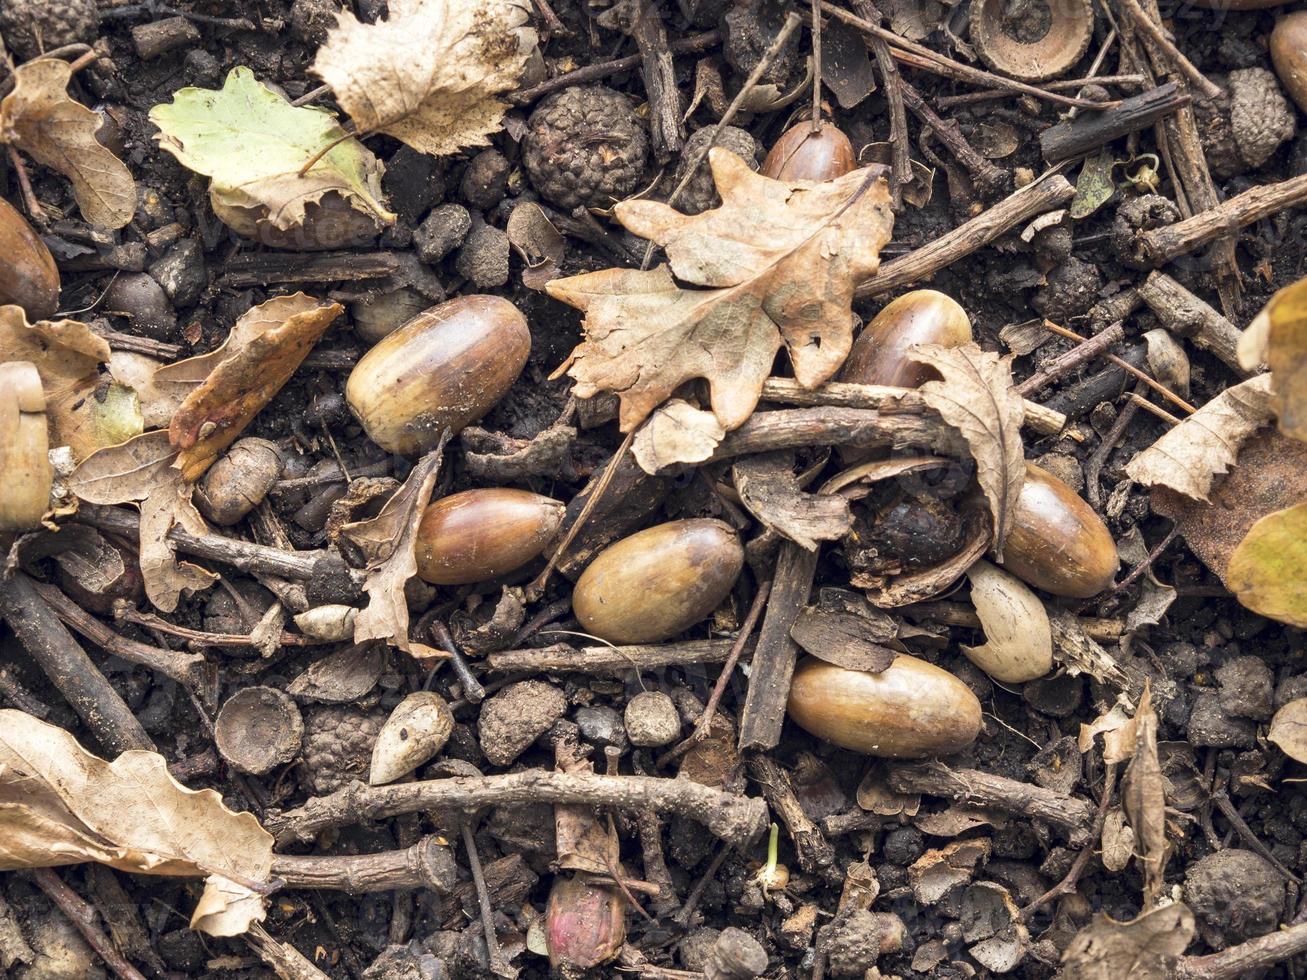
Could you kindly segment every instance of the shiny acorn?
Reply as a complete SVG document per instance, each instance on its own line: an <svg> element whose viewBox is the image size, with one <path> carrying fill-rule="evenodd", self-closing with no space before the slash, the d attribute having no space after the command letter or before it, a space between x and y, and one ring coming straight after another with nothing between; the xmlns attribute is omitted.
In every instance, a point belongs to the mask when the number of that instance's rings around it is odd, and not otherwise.
<svg viewBox="0 0 1307 980"><path fill-rule="evenodd" d="M526 364L532 342L525 318L509 301L494 296L469 294L424 311L386 337L364 355L352 371L346 386L346 400L370 438L386 451L414 456L435 446L443 429L459 430L484 416L507 392Z"/></svg>
<svg viewBox="0 0 1307 980"><path fill-rule="evenodd" d="M7 362L0 365L0 472L4 479L4 492L0 494L0 531L24 531L38 528L49 505L54 472L48 457L48 433L43 386L35 365L29 362Z"/></svg>
<svg viewBox="0 0 1307 980"><path fill-rule="evenodd" d="M652 643L670 638L702 620L726 598L743 568L744 551L736 533L723 521L700 518L673 521L649 528L618 541L600 553L577 580L573 595L573 611L585 631L613 643Z"/></svg>
<svg viewBox="0 0 1307 980"><path fill-rule="evenodd" d="M0 197L0 305L17 305L23 308L32 322L45 319L57 312L60 294L60 279L57 267L48 248L23 216L6 201Z"/></svg>
<svg viewBox="0 0 1307 980"><path fill-rule="evenodd" d="M937 376L933 369L910 358L907 350L917 344L936 344L949 347L959 346L972 341L971 323L965 310L952 298L936 290L922 289L906 293L887 304L856 338L838 379L843 382L913 388Z"/></svg>
<svg viewBox="0 0 1307 980"><path fill-rule="evenodd" d="M886 758L917 758L955 753L970 745L981 729L981 706L975 695L961 680L944 670L918 658L901 654L881 673L851 670L808 656L797 665L792 681L787 710L794 722L814 736L853 751Z"/></svg>
<svg viewBox="0 0 1307 980"><path fill-rule="evenodd" d="M1275 72L1282 86L1302 111L1307 114L1307 10L1300 10L1288 14L1278 20L1270 36L1270 53Z"/></svg>
<svg viewBox="0 0 1307 980"><path fill-rule="evenodd" d="M441 499L428 506L419 525L416 547L417 574L428 583L439 585L471 584L485 581L516 570L539 555L555 534L563 518L564 504L548 497L511 488L486 488L460 492Z"/></svg>
<svg viewBox="0 0 1307 980"><path fill-rule="evenodd" d="M837 178L854 170L857 165L856 155L849 139L839 128L828 122L822 123L820 130L814 134L811 121L803 120L784 132L770 150L761 167L761 174L774 179L789 181L796 180L823 181Z"/></svg>
<svg viewBox="0 0 1307 980"><path fill-rule="evenodd" d="M1103 522L1087 503L1064 482L1033 463L1027 462L1025 480L1017 501L1013 522L1004 546L1002 566L1035 588L1060 596L1079 598L1091 598L1111 585L1120 563L1114 540Z"/></svg>

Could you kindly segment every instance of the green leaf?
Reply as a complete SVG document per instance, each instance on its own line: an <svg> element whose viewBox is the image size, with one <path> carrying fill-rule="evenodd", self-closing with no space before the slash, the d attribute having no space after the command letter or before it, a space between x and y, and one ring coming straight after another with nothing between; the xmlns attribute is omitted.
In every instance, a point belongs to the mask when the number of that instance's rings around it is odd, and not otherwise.
<svg viewBox="0 0 1307 980"><path fill-rule="evenodd" d="M1267 515L1256 522L1231 555L1226 574L1227 585L1242 604L1257 613L1299 627L1307 627L1307 501Z"/></svg>
<svg viewBox="0 0 1307 980"><path fill-rule="evenodd" d="M1069 208L1071 218L1079 220L1091 215L1110 199L1115 190L1115 184L1112 174L1116 161L1110 151L1103 149L1095 156L1086 158L1077 181L1075 194Z"/></svg>
<svg viewBox="0 0 1307 980"><path fill-rule="evenodd" d="M211 194L229 204L240 207L263 206L269 209L269 221L283 231L303 223L306 205L335 190L359 211L370 212L388 224L396 217L384 206L380 184L382 165L357 139L350 138L330 113L313 107L296 107L258 81L247 67L237 67L229 74L222 89L184 88L176 93L171 103L156 105L148 116L162 130L157 138L161 147L174 155L185 167L212 178ZM301 177L300 170L327 147L332 147Z"/></svg>

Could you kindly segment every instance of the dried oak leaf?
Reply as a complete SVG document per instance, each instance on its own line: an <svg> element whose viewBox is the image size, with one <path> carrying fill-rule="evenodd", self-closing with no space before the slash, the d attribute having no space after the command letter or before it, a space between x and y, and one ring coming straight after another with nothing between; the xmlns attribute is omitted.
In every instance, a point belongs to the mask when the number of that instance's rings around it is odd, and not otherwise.
<svg viewBox="0 0 1307 980"><path fill-rule="evenodd" d="M1165 434L1126 465L1126 473L1131 479L1149 486L1164 486L1195 500L1206 500L1215 476L1225 473L1236 460L1240 449L1245 440L1271 419L1270 377L1262 375L1230 387Z"/></svg>
<svg viewBox="0 0 1307 980"><path fill-rule="evenodd" d="M216 581L218 577L195 565L178 560L167 535L174 525L195 534L207 534L210 530L191 502L191 484L186 484L174 465L178 455L166 430L155 430L141 435L125 443L97 451L77 467L69 477L68 486L80 500L96 504L139 502L141 514L139 532L139 562L147 596L157 608L167 612L175 610L180 596L205 589Z"/></svg>
<svg viewBox="0 0 1307 980"><path fill-rule="evenodd" d="M368 605L355 617L354 638L356 643L382 639L421 660L434 660L448 655L408 639L409 619L404 585L417 574L415 549L418 526L431 496L446 444L451 434L446 429L435 448L419 460L403 485L384 505L376 517L344 526L340 533L366 556L368 567L364 588L369 597Z"/></svg>
<svg viewBox="0 0 1307 980"><path fill-rule="evenodd" d="M336 24L316 54L312 71L330 85L338 104L352 118L359 132L385 132L424 154L449 155L465 147L487 144L488 135L498 130L508 105L496 96L517 86L522 70L536 43L536 33L526 24L530 6L522 0L390 0L388 20L362 24L348 9L338 14Z"/></svg>
<svg viewBox="0 0 1307 980"><path fill-rule="evenodd" d="M73 72L69 63L58 59L37 59L14 69L15 89L0 102L0 141L20 149L44 165L63 174L72 184L74 196L86 222L116 230L129 223L136 211L137 197L133 177L122 161L95 139L102 121L94 111L70 98L66 91Z"/></svg>
<svg viewBox="0 0 1307 980"><path fill-rule="evenodd" d="M1276 745L1289 757L1299 762L1307 762L1307 698L1299 698L1290 701L1281 707L1272 718L1267 738Z"/></svg>
<svg viewBox="0 0 1307 980"><path fill-rule="evenodd" d="M1301 628L1307 625L1307 501L1261 517L1231 554L1225 576L1226 584L1243 606L1259 614Z"/></svg>
<svg viewBox="0 0 1307 980"><path fill-rule="evenodd" d="M191 927L216 936L236 936L265 915L263 898L248 886L270 881L273 839L251 814L229 811L215 790L189 790L169 775L165 759L156 752L129 750L110 763L88 752L67 732L15 709L0 710L0 870L62 866L91 861L135 873L207 878L205 890L191 920Z"/></svg>
<svg viewBox="0 0 1307 980"><path fill-rule="evenodd" d="M794 455L790 451L749 455L733 465L733 479L742 503L761 523L810 551L817 550L820 541L838 540L851 531L853 519L848 499L833 493L812 494L804 491L794 471Z"/></svg>
<svg viewBox="0 0 1307 980"><path fill-rule="evenodd" d="M1103 735L1103 761L1109 765L1129 761L1135 754L1138 732L1138 713L1133 717L1127 715L1122 699L1118 697L1118 702L1108 711L1100 714L1089 724L1080 724L1078 747L1083 754L1091 749L1096 736Z"/></svg>
<svg viewBox="0 0 1307 980"><path fill-rule="evenodd" d="M339 303L321 301L299 293L266 301L242 316L219 351L158 370L154 377L185 382L201 370L208 369L198 385L189 392L173 416L168 432L179 451L177 465L186 481L196 481L284 385L331 323L344 311Z"/></svg>
<svg viewBox="0 0 1307 980"><path fill-rule="evenodd" d="M1170 980L1174 975L1174 965L1195 934L1195 920L1187 906L1177 902L1151 911L1127 922L1116 921L1100 911L1090 924L1078 932L1063 955L1060 977L1064 980Z"/></svg>
<svg viewBox="0 0 1307 980"><path fill-rule="evenodd" d="M331 114L317 107L294 107L285 98L258 82L249 68L237 67L230 72L220 90L187 87L176 92L172 102L153 106L148 118L159 127L158 144L191 170L211 178L210 195L220 206L267 209L266 221L283 232L304 223L306 206L335 191L354 208L389 224L396 218L385 206L380 184L383 167L372 153L356 139L350 138ZM321 152L321 157L301 176L301 169Z"/></svg>
<svg viewBox="0 0 1307 980"><path fill-rule="evenodd" d="M1136 727L1135 749L1122 782L1122 804L1134 834L1136 845L1136 857L1142 867L1144 906L1150 908L1165 889L1164 869L1173 848L1167 836L1165 817L1165 781L1159 759L1157 745L1157 717L1151 703L1151 691L1147 681L1134 719Z"/></svg>
<svg viewBox="0 0 1307 980"><path fill-rule="evenodd" d="M1024 448L1020 431L1024 416L1024 403L1012 384L1010 360L980 349L975 343L952 348L931 344L912 347L910 357L935 369L943 379L925 382L919 389L923 398L965 440L977 467L977 480L989 506L993 526L995 558L1001 562L1004 542L1015 516L1017 500L1025 478Z"/></svg>
<svg viewBox="0 0 1307 980"><path fill-rule="evenodd" d="M852 344L852 290L879 267L879 251L890 237L893 221L883 167L867 167L822 183L776 181L754 172L739 156L716 147L708 157L723 206L691 217L655 201L633 200L617 203L614 214L626 228L665 247L670 264L650 270L610 269L552 281L544 289L552 297L584 310L586 337L560 369L575 379L575 395L584 399L609 390L619 395L621 430L631 431L688 379L708 380L712 410L724 430L736 429L752 414L778 349L787 346L796 379L807 388L825 382L840 368ZM698 288L682 288L677 279Z"/></svg>
<svg viewBox="0 0 1307 980"><path fill-rule="evenodd" d="M704 411L681 399L672 399L659 407L641 424L632 440L631 451L638 464L648 474L655 475L663 468L679 464L700 462L709 459L725 435L725 430L712 412Z"/></svg>
<svg viewBox="0 0 1307 980"><path fill-rule="evenodd" d="M1249 371L1264 363L1270 368L1272 389L1271 408L1278 418L1280 431L1286 435L1307 442L1307 277L1278 291L1240 337L1239 356L1241 364Z"/></svg>

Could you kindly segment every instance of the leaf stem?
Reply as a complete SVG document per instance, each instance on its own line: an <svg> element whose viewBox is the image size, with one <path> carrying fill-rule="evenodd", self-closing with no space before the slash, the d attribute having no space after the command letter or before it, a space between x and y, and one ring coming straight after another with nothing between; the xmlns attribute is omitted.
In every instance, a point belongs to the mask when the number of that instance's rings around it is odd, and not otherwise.
<svg viewBox="0 0 1307 980"><path fill-rule="evenodd" d="M310 169L335 148L350 139L357 138L362 139L371 133L365 132L360 134L342 131L342 135L320 150L309 159L298 172L298 176L304 177Z"/></svg>

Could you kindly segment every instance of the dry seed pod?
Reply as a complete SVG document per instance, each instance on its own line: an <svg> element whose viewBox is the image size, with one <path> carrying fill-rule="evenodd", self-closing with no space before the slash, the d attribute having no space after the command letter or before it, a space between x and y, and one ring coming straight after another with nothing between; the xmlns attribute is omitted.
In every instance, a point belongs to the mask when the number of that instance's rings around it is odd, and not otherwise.
<svg viewBox="0 0 1307 980"><path fill-rule="evenodd" d="M303 721L298 707L288 695L275 688L256 686L242 689L226 701L220 710L214 724L214 737L218 749L223 758L241 772L262 775L294 759L300 750L304 729Z"/></svg>
<svg viewBox="0 0 1307 980"><path fill-rule="evenodd" d="M885 671L874 673L847 669L810 657L800 662L794 673L787 708L790 717L806 731L833 744L870 755L892 758L914 758L951 754L964 748L976 738L981 728L981 706L972 691L954 675L927 662L908 655L899 655Z"/></svg>
<svg viewBox="0 0 1307 980"><path fill-rule="evenodd" d="M744 551L735 532L724 522L712 519L688 519L665 523L639 532L613 544L598 555L577 581L573 595L573 612L586 631L614 643L652 643L672 637L703 619L727 597L743 566Z"/></svg>
<svg viewBox="0 0 1307 980"><path fill-rule="evenodd" d="M588 883L574 877L555 875L548 899L546 914L546 943L551 966L567 966L588 969L610 962L618 955L626 937L625 899L618 889Z"/></svg>
<svg viewBox="0 0 1307 980"><path fill-rule="evenodd" d="M765 159L760 172L770 178L788 181L798 180L825 181L845 175L857 167L857 160L851 143L842 130L828 122L822 123L819 133L814 133L810 121L805 120L791 127L777 140Z"/></svg>
<svg viewBox="0 0 1307 980"><path fill-rule="evenodd" d="M438 500L427 508L420 523L416 547L418 575L430 584L447 585L480 583L515 570L538 556L557 531L564 512L564 505L556 500L522 490L503 488L489 488L465 491Z"/></svg>
<svg viewBox="0 0 1307 980"><path fill-rule="evenodd" d="M1051 628L1044 605L1027 586L1009 573L982 560L974 563L966 572L971 584L971 599L981 620L986 642L978 646L960 645L966 656L992 678L1002 683L1020 683L1042 677L1051 670L1053 661Z"/></svg>
<svg viewBox="0 0 1307 980"><path fill-rule="evenodd" d="M0 197L0 305L14 304L23 308L31 321L46 319L57 311L60 292L60 278L54 259L44 243L20 213Z"/></svg>
<svg viewBox="0 0 1307 980"><path fill-rule="evenodd" d="M38 528L48 508L54 473L48 455L48 433L43 387L36 367L31 362L9 362L0 365L0 472L3 476L4 488L0 496L0 531L23 531Z"/></svg>
<svg viewBox="0 0 1307 980"><path fill-rule="evenodd" d="M279 448L271 442L260 438L248 437L236 441L218 461L207 471L197 486L194 499L197 509L210 521L221 526L235 525L260 503L281 476L283 461Z"/></svg>
<svg viewBox="0 0 1307 980"><path fill-rule="evenodd" d="M1301 10L1286 15L1277 22L1270 39L1270 54L1277 75L1281 84L1302 111L1307 114L1307 10Z"/></svg>
<svg viewBox="0 0 1307 980"><path fill-rule="evenodd" d="M950 297L935 290L924 289L909 292L887 304L861 332L852 347L840 374L842 382L914 388L936 376L932 369L908 357L908 350L916 344L934 344L955 347L972 341L971 323L964 309Z"/></svg>
<svg viewBox="0 0 1307 980"><path fill-rule="evenodd" d="M352 639L358 610L352 606L341 604L329 604L312 608L293 617L294 624L307 636L330 642L337 642Z"/></svg>
<svg viewBox="0 0 1307 980"><path fill-rule="evenodd" d="M413 456L435 446L444 428L456 431L481 418L507 392L526 364L531 342L525 318L510 302L493 295L462 296L423 312L379 342L355 366L346 385L346 400L371 439L387 451Z"/></svg>
<svg viewBox="0 0 1307 980"><path fill-rule="evenodd" d="M373 786L389 783L412 772L439 753L448 741L455 724L451 710L441 695L428 691L420 691L409 695L396 707L381 729L372 752L369 782Z"/></svg>
<svg viewBox="0 0 1307 980"><path fill-rule="evenodd" d="M994 70L1025 81L1042 81L1062 75L1075 65L1088 49L1094 29L1094 12L1090 0L1066 0L1045 5L1051 21L1042 35L1026 40L1012 28L1028 29L1026 23L1014 24L1009 18L1007 0L982 0L972 6L971 39L982 59Z"/></svg>
<svg viewBox="0 0 1307 980"><path fill-rule="evenodd" d="M1089 599L1111 585L1119 565L1115 542L1104 523L1086 502L1061 480L1034 464L1027 462L1026 478L1016 504L1016 512L1004 549L1003 567L1036 588L1060 596Z"/></svg>

